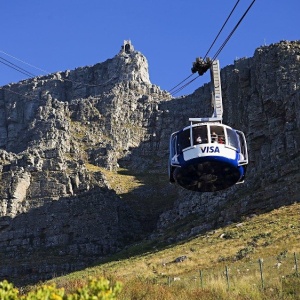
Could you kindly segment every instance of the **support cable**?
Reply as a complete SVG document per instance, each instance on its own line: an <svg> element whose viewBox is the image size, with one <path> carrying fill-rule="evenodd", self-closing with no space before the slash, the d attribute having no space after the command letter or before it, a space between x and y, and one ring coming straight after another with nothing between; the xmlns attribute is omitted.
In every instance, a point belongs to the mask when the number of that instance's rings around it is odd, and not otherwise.
<svg viewBox="0 0 300 300"><path fill-rule="evenodd" d="M168 91L168 92L172 94L173 93L175 92L172 92L172 91L184 82L192 76L194 75L192 74L190 75L186 78L183 80L178 84Z"/></svg>
<svg viewBox="0 0 300 300"><path fill-rule="evenodd" d="M203 59L204 60L207 56L209 52L213 46L224 28L231 16L238 4L240 0L237 0L237 1L230 13L223 24L219 32L215 38L211 45L207 51ZM174 91L172 91L176 88L192 76L193 74L183 80L178 84L168 91L168 92L172 94L172 96L173 96L187 86L193 81L197 78L199 77L199 76L195 78L195 79L187 83L180 88L179 88ZM201 75L203 75L202 73Z"/></svg>
<svg viewBox="0 0 300 300"><path fill-rule="evenodd" d="M213 57L212 60L214 61L223 49L231 37L242 21L249 11L252 6L256 0L253 0L252 2L247 9L243 15L233 29L223 43L219 49Z"/></svg>
<svg viewBox="0 0 300 300"><path fill-rule="evenodd" d="M187 86L194 81L199 77L201 76L199 74L198 76L188 82L184 85L180 87L171 93L172 97L173 96L179 92Z"/></svg>
<svg viewBox="0 0 300 300"><path fill-rule="evenodd" d="M31 77L35 77L36 75L22 68L11 62L7 60L2 57L0 57L0 63L1 63L21 73L31 78Z"/></svg>
<svg viewBox="0 0 300 300"><path fill-rule="evenodd" d="M204 61L205 59L213 46L221 33L231 16L238 4L240 0L238 0L230 13L227 18L216 37L212 43L210 47L206 53L203 58Z"/></svg>
<svg viewBox="0 0 300 300"><path fill-rule="evenodd" d="M36 77L39 75L34 74L15 64L1 57L0 56L0 63L1 63L25 75L29 77L29 79L34 78L32 77ZM92 84L84 83L66 78L62 78L63 81L65 81L77 84L81 84L85 86L91 87L95 87L100 86L106 84L114 78L113 76L112 78L103 83L99 84ZM0 51L0 52L12 58L29 66L39 70L45 73L47 74L45 76L51 72L49 72L44 70L26 62L11 55L1 50ZM1 61L2 58L3 61Z"/></svg>
<svg viewBox="0 0 300 300"><path fill-rule="evenodd" d="M47 74L51 73L47 71L35 66L20 59L10 54L5 52L2 50L0 50L1 53L5 54L5 55L14 59L22 63L38 70L41 71L46 74Z"/></svg>
<svg viewBox="0 0 300 300"><path fill-rule="evenodd" d="M187 86L193 81L200 76L204 74L209 67L209 63L205 63L203 58L199 58L197 62L197 59L193 66L192 71L194 74L197 70L199 74L199 76L187 83L183 86L172 92L172 96L176 93L177 93ZM210 62L212 64L216 59L223 49L229 40L240 24L249 11L256 0L253 0L244 13L233 29L222 44L213 57ZM236 7L239 2L239 0L238 0L227 18L219 32L208 50L205 55L204 58L206 58L209 52L219 36L232 14ZM203 65L204 63L205 67L203 68L202 64ZM180 85L181 83L176 86L176 87Z"/></svg>

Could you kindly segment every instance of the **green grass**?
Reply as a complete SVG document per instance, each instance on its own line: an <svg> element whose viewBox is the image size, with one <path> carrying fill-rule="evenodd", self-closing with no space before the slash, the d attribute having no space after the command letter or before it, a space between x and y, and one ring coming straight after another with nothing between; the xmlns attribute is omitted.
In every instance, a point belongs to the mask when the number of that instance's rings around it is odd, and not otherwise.
<svg viewBox="0 0 300 300"><path fill-rule="evenodd" d="M157 240L143 242L135 245L111 257L105 262L100 262L95 267L54 279L58 286L63 286L69 289L84 283L89 276L104 276L109 279L122 281L125 287L119 299L197 299L204 296L209 299L294 299L300 282L299 277L293 276L295 269L294 253L300 254L300 226L299 222L300 204L296 204L280 208L269 213L260 215L236 224L208 232L181 243L166 245L162 236ZM263 259L263 269L264 289L262 283L259 265L259 259ZM188 258L179 264L174 262L176 258L184 255ZM228 267L229 277L229 291L224 268ZM200 269L202 273L203 286L201 288ZM174 278L181 279L174 282Z"/></svg>

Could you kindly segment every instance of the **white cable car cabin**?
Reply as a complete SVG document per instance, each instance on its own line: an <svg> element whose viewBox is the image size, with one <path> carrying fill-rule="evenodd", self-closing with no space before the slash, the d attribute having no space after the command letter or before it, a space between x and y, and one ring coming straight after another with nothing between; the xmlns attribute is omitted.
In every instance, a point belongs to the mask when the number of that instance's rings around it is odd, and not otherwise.
<svg viewBox="0 0 300 300"><path fill-rule="evenodd" d="M171 135L170 144L170 153L169 176L170 182L176 182L185 189L202 192L212 192L225 189L237 183L243 182L245 175L248 162L246 139L243 132L233 129L227 125L216 123L191 123L191 125Z"/></svg>
<svg viewBox="0 0 300 300"><path fill-rule="evenodd" d="M185 189L201 192L212 192L222 190L230 187L236 184L244 181L248 159L247 145L244 133L221 123L223 110L222 106L221 87L219 71L219 61L214 61L211 66L211 75L214 86L213 100L214 110L213 118L189 118L190 125L178 131L171 134L169 147L170 151L168 169L170 183L175 182Z"/></svg>

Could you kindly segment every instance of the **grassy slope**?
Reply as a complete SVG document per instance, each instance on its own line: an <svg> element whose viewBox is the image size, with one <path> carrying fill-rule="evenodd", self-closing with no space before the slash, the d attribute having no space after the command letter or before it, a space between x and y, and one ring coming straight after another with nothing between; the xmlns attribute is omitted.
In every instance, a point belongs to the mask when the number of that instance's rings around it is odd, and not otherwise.
<svg viewBox="0 0 300 300"><path fill-rule="evenodd" d="M299 221L300 211L300 204L297 203L288 207L283 207L266 214L255 216L238 224L232 224L226 227L200 235L187 241L178 244L164 245L158 241L147 241L133 246L113 256L106 262L99 262L95 267L54 279L59 286L64 286L68 289L72 289L84 283L89 276L104 276L126 282L139 278L145 278L154 282L165 282L169 278L179 277L183 280L197 277L199 270L203 270L206 277L222 275L226 265L230 270L230 275L233 281L244 276L258 276L259 272L258 258L263 258L264 276L267 280L273 276L277 278L293 273L294 261L294 252L300 252L300 225ZM186 260L180 263L175 263L174 260L180 256L187 256Z"/></svg>
<svg viewBox="0 0 300 300"><path fill-rule="evenodd" d="M182 243L166 245L166 241L172 234L172 230L180 230L184 226L188 226L197 220L189 220L176 224L156 240L147 240L128 248L104 261L100 262L93 267L52 280L59 286L63 286L68 290L73 290L85 284L90 276L104 276L113 280L118 280L124 283L125 296L119 299L149 299L144 297L145 290L151 299L176 299L194 299L198 299L202 297L209 299L227 299L228 295L226 290L225 267L229 270L231 289L234 289L234 299L238 293L240 299L269 299L288 299L294 285L288 288L287 297L283 297L283 278L295 272L295 263L294 252L300 257L300 226L299 222L300 210L300 204L295 204L288 207L283 207L274 211L247 219L242 222L199 235ZM159 193L155 200L151 197L144 197L142 206L140 201L144 186L161 186L161 191L166 187L162 184L166 181L162 174L133 174L126 169L111 172L87 163L88 170L92 172L102 172L109 184L124 201L131 205L138 215L140 210L141 216L149 209L149 221L151 216L158 215L161 208L171 205L172 199L167 204L163 196ZM267 296L260 293L260 270L258 260L263 259L263 275L265 283L270 287ZM209 291L194 292L195 284L199 287L200 281L199 270L201 270L206 287L211 287ZM172 291L159 289L156 283L161 283L160 287L166 286L171 282L177 290ZM176 258L181 256L187 257L183 262L179 263L174 262ZM173 278L180 278L180 286L175 282ZM186 294L187 290L194 294ZM215 294L216 287L220 288Z"/></svg>

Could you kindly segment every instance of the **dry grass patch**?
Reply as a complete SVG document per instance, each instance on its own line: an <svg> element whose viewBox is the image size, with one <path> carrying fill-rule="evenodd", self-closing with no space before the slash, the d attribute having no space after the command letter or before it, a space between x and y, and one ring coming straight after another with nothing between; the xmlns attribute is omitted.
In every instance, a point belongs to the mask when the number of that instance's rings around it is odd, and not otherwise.
<svg viewBox="0 0 300 300"><path fill-rule="evenodd" d="M124 297L119 299L134 299L133 295L141 296L145 299L158 299L158 294L164 295L165 299L198 299L205 296L205 299L292 299L289 295L294 293L295 289L293 285L299 279L289 278L290 274L295 274L294 251L299 253L300 245L300 226L299 222L300 204L295 204L288 207L283 207L275 211L248 219L241 223L235 224L199 235L187 241L166 246L160 246L159 241L145 241L123 251L111 257L111 261L106 263L100 263L95 268L71 274L73 278L84 278L90 275L92 269L94 274L101 275L124 282ZM262 290L261 277L258 261L261 257L263 261L263 276L265 286ZM225 273L225 265L228 269L230 291L228 288ZM200 269L203 275L204 286L200 290ZM176 257L187 256L182 262L176 263ZM179 282L173 280L180 277ZM146 289L148 294L143 293ZM167 285L170 279L170 286Z"/></svg>
<svg viewBox="0 0 300 300"><path fill-rule="evenodd" d="M139 187L143 185L143 181L142 183L135 175L128 174L130 173L126 170L127 169L121 168L116 171L110 171L104 168L102 168L98 167L100 171L104 174L111 188L116 191L116 193L120 195L128 193Z"/></svg>

